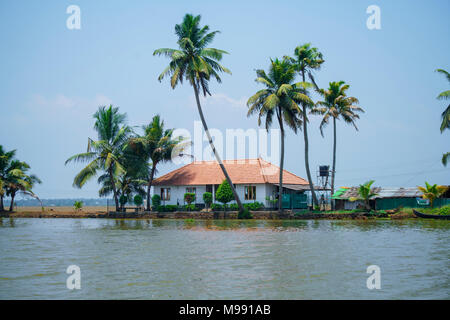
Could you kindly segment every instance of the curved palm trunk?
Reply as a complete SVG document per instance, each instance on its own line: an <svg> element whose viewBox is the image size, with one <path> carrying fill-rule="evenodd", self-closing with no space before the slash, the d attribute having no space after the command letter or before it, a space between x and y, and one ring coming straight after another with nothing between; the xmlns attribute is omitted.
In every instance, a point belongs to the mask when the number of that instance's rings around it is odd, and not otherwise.
<svg viewBox="0 0 450 320"><path fill-rule="evenodd" d="M283 183L283 178L284 158L284 144L285 136L283 122L280 113L279 116L278 116L281 134L281 149L280 162L279 183L279 191L278 208L279 214L283 213L282 203Z"/></svg>
<svg viewBox="0 0 450 320"><path fill-rule="evenodd" d="M319 205L315 192L311 176L309 164L309 144L307 128L307 121L306 106L302 103L303 109L303 132L304 136L305 156L305 167L310 188L313 202L314 205L317 206ZM305 82L305 75L303 71L302 74L303 82Z"/></svg>
<svg viewBox="0 0 450 320"><path fill-rule="evenodd" d="M154 175L155 169L156 164L153 164L152 167L150 174L147 191L147 206L146 210L149 211L150 211L151 208L150 203L151 198L150 196L150 192Z"/></svg>
<svg viewBox="0 0 450 320"><path fill-rule="evenodd" d="M205 120L204 117L199 99L199 94L198 90L197 85L193 80L192 84L194 88L195 96L199 114L205 131L211 148L216 158L217 162L218 162L225 177L232 190L234 196L239 209L239 212L243 212L244 210L243 206L238 195L232 182L219 155L216 150L211 137Z"/></svg>
<svg viewBox="0 0 450 320"><path fill-rule="evenodd" d="M111 181L111 185L113 190L114 199L115 203L115 211L118 212L120 207L119 208L119 204L118 200L116 187L114 179L114 176L112 171L112 167L109 168L109 173Z"/></svg>
<svg viewBox="0 0 450 320"><path fill-rule="evenodd" d="M0 196L0 212L4 211L4 207L3 198L5 196L1 195Z"/></svg>
<svg viewBox="0 0 450 320"><path fill-rule="evenodd" d="M334 192L335 172L336 162L336 118L333 117L333 135L334 133L333 142L333 160L331 178L331 193L333 196ZM331 200L332 211L335 208L333 200Z"/></svg>
<svg viewBox="0 0 450 320"><path fill-rule="evenodd" d="M10 212L12 212L14 207L14 201L16 193L15 191L12 191L11 196L11 201L9 209Z"/></svg>

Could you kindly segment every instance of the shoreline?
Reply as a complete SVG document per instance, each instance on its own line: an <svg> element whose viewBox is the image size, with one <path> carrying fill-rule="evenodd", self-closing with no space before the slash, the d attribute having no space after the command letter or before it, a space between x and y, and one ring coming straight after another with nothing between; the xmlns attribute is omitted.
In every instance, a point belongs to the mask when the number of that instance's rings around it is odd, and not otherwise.
<svg viewBox="0 0 450 320"><path fill-rule="evenodd" d="M107 212L106 207L86 207L79 211L75 211L72 207L54 207L50 208L30 207L19 207L16 211L10 212L8 211L0 212L0 217L9 218L78 218L143 219L183 219L212 220L233 220L237 219L237 211L227 211L224 216L224 211L201 211L191 212L187 211L165 212ZM417 218L412 212L402 211L396 212L394 211L377 215L365 212L311 212L307 211L303 212L293 212L287 209L281 217L277 211L251 211L254 220L315 220L319 219L338 220L346 219L355 220L381 219L386 220L391 220Z"/></svg>

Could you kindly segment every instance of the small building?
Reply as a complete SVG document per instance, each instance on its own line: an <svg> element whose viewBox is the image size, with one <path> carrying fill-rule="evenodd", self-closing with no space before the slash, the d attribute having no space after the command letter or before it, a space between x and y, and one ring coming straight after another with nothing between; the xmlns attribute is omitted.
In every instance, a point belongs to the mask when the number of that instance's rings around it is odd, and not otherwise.
<svg viewBox="0 0 450 320"><path fill-rule="evenodd" d="M188 192L196 194L196 205L204 206L203 197L204 192L211 192L213 196L213 201L215 202L215 194L219 186L225 178L219 165L216 161L196 161L168 173L154 180L153 184L154 188L154 194L160 195L162 204L184 205L184 194ZM233 183L240 198L243 203L259 202L264 204L265 208L273 206L266 198L276 199L278 194L279 186L279 176L280 168L262 159L246 159L244 160L227 160L223 161L225 167ZM307 197L304 191L309 190L309 185L306 180L286 170L283 170L283 207L288 208L299 209L307 207Z"/></svg>
<svg viewBox="0 0 450 320"><path fill-rule="evenodd" d="M422 193L417 187L405 188L400 187L388 188L375 187L371 191L377 194L369 200L370 206L376 210L386 210L395 209L401 207L417 208L430 206L428 202L422 198ZM358 198L358 187L342 187L333 194L332 198L335 202L335 206L336 210L353 210L363 206L363 202L359 200L355 201L349 200L352 198ZM441 198L436 199L434 204L438 207L443 205L450 204L450 199L446 198L446 193Z"/></svg>

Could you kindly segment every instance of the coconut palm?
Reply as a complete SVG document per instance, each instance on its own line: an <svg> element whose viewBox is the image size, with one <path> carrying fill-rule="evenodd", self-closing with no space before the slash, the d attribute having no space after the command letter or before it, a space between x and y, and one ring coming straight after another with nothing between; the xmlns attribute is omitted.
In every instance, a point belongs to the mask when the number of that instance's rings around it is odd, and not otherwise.
<svg viewBox="0 0 450 320"><path fill-rule="evenodd" d="M204 117L200 101L200 90L205 97L207 94L211 95L209 88L209 82L211 77L215 79L220 83L221 79L219 73L223 72L231 74L230 70L226 68L219 63L226 51L214 48L207 47L213 40L219 31L209 32L209 26L200 26L201 15L195 16L190 14L186 14L183 19L182 23L175 26L175 33L178 38L177 42L179 49L162 48L154 51L153 55L163 55L171 59L169 65L160 75L157 80L161 81L166 76L171 76L171 85L173 89L185 79L193 86L197 106L201 121L209 142L210 146L221 169L227 181L232 188L234 197L241 213L244 209L239 197L224 165L214 145Z"/></svg>
<svg viewBox="0 0 450 320"><path fill-rule="evenodd" d="M283 170L284 164L284 146L285 132L284 123L295 132L301 127L301 117L297 116L302 112L298 104L313 105L312 101L306 94L306 88L311 85L302 82L298 83L294 83L296 71L294 66L287 57L281 60L277 59L271 61L271 63L268 74L263 70L256 70L257 77L255 81L264 85L266 88L258 91L247 101L248 111L247 116L258 114L258 125L261 125L263 117L267 131L272 123L275 115L281 132L281 150L280 161L278 209L281 214L282 210Z"/></svg>
<svg viewBox="0 0 450 320"><path fill-rule="evenodd" d="M336 120L343 119L345 122L353 125L358 132L358 129L355 123L356 119L359 119L357 112L365 112L362 108L356 105L359 103L358 99L354 97L347 97L346 92L350 86L343 81L337 82L330 82L328 90L322 89L317 90L324 99L323 101L318 101L312 112L317 114L322 114L323 116L320 126L320 131L323 137L323 128L330 123L329 122L332 118L333 124L333 159L331 177L331 194L334 194L335 173L336 163Z"/></svg>
<svg viewBox="0 0 450 320"><path fill-rule="evenodd" d="M297 71L301 76L303 82L306 82L306 76L307 74L317 89L317 86L313 74L314 70L319 70L324 61L321 51L320 53L316 47L312 47L310 43L307 43L295 48L294 53L294 58L290 58L294 63ZM313 201L316 206L319 204L315 193L309 166L309 143L307 125L308 121L307 114L307 110L312 106L308 103L302 103L302 113L299 114L302 118L304 142L305 154L305 167Z"/></svg>
<svg viewBox="0 0 450 320"><path fill-rule="evenodd" d="M419 186L417 187L419 191L423 192L423 196L422 194L423 199L429 199L431 208L433 208L433 204L435 199L440 197L443 193L445 193L448 187L446 186L440 186L436 184L432 185L428 184L430 183L425 182L425 187Z"/></svg>
<svg viewBox="0 0 450 320"><path fill-rule="evenodd" d="M89 162L88 165L79 172L74 179L73 186L80 188L88 181L97 175L101 169L109 175L115 203L116 211L119 211L118 195L115 183L117 177L126 171L119 160L123 151L123 147L128 139L132 132L131 128L125 125L126 114L120 114L118 108L111 105L108 107L104 106L100 107L93 117L96 119L94 127L98 134L98 140L95 141L89 138L87 152L74 155L66 160L65 164L73 161L80 162Z"/></svg>
<svg viewBox="0 0 450 320"><path fill-rule="evenodd" d="M26 162L24 162L17 160L13 160L9 168L9 173L6 180L6 195L10 197L11 199L9 211L13 212L15 196L20 193L31 195L35 195L32 190L36 183L41 183L41 181L36 175L32 174L26 174L30 167Z"/></svg>
<svg viewBox="0 0 450 320"><path fill-rule="evenodd" d="M442 114L442 122L440 128L442 134L445 129L450 129L450 104L449 104ZM447 90L440 93L437 98L439 100L448 100L450 97L450 90ZM448 152L443 155L442 159L442 163L443 163L445 167L450 159L450 152ZM446 76L447 79L450 83L450 73L442 69L437 69L436 72L438 72Z"/></svg>
<svg viewBox="0 0 450 320"><path fill-rule="evenodd" d="M150 211L150 192L158 164L171 161L173 157L181 154L188 144L182 137L173 137L173 129L164 129L164 121L157 115L153 117L152 122L142 127L144 131L144 135L130 139L128 146L133 151L135 155L144 159L148 165L149 170L147 172L147 210Z"/></svg>
<svg viewBox="0 0 450 320"><path fill-rule="evenodd" d="M11 173L10 167L13 160L15 156L16 150L6 151L4 149L2 145L0 145L0 212L5 210L4 209L4 204L3 200L6 193L7 181L8 177Z"/></svg>
<svg viewBox="0 0 450 320"><path fill-rule="evenodd" d="M371 199L378 194L376 193L375 193L371 187L375 180L371 180L367 182L358 186L358 197L352 198L354 197L350 198L350 201L362 200L364 203L366 209L369 210L371 209L370 204L370 199Z"/></svg>

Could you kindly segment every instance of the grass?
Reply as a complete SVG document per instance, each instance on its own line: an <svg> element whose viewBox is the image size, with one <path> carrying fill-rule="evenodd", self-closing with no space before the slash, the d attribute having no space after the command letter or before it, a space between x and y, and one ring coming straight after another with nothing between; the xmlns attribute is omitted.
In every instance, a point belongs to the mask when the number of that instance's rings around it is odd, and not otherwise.
<svg viewBox="0 0 450 320"><path fill-rule="evenodd" d="M450 205L446 205L439 208L413 208L415 209L420 212L425 214L438 215L450 215ZM412 208L404 208L400 210L406 212L413 214L412 213Z"/></svg>

